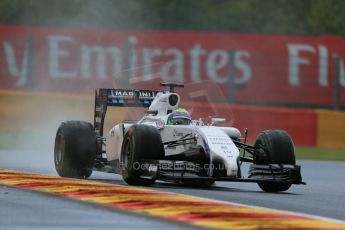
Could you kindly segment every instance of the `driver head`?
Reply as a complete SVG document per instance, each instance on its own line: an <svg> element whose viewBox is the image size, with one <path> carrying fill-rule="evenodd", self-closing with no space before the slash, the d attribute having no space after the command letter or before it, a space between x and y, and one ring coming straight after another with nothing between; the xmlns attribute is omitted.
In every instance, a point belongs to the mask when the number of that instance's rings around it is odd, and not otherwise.
<svg viewBox="0 0 345 230"><path fill-rule="evenodd" d="M175 110L168 116L167 123L167 125L189 125L191 121L191 117L189 113L186 109L180 108L179 108Z"/></svg>

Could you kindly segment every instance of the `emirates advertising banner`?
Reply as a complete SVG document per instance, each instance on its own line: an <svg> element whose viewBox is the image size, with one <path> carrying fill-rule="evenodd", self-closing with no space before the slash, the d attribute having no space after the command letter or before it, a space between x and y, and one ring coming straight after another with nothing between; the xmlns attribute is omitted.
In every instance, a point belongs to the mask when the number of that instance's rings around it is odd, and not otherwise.
<svg viewBox="0 0 345 230"><path fill-rule="evenodd" d="M334 36L299 36L245 33L226 33L175 31L133 31L90 28L39 27L12 25L0 25L0 89L51 92L84 93L93 93L95 88L130 88L159 89L158 82L182 82L188 85L198 86L222 100L237 103L258 104L322 106L333 106L335 102L345 107L345 68L342 59L345 55L345 38ZM201 82L209 82L203 88ZM218 86L213 89L212 84Z"/></svg>

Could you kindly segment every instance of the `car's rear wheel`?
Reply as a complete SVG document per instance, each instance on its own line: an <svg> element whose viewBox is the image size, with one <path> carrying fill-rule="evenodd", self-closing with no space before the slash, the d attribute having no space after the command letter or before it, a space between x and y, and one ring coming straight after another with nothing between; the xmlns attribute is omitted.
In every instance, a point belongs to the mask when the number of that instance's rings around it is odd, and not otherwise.
<svg viewBox="0 0 345 230"><path fill-rule="evenodd" d="M262 165L271 164L280 164L295 165L296 163L294 149L294 145L291 138L287 132L282 130L267 130L260 133L257 138L255 144L254 164ZM291 187L291 183L264 182L259 182L258 185L263 191L275 193L285 191Z"/></svg>
<svg viewBox="0 0 345 230"><path fill-rule="evenodd" d="M142 159L150 159L155 160L162 159L164 152L162 141L159 132L155 127L147 125L132 125L129 129L125 135L122 146L121 157L122 176L125 182L131 185L149 185L155 183L155 178L142 178L141 173Z"/></svg>
<svg viewBox="0 0 345 230"><path fill-rule="evenodd" d="M96 134L91 124L87 122L79 121L68 121L61 123L56 134L54 152L54 159L55 167L59 175L63 177L78 178L86 178L90 176L92 172L94 161L97 154L97 143Z"/></svg>

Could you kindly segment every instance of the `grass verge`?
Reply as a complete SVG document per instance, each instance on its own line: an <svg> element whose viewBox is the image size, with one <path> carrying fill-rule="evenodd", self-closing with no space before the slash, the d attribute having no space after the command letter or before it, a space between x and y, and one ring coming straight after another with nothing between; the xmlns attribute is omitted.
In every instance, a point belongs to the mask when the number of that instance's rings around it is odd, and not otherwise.
<svg viewBox="0 0 345 230"><path fill-rule="evenodd" d="M338 149L322 148L302 147L296 147L296 157L297 159L310 160L322 160L341 161L345 161L345 149Z"/></svg>

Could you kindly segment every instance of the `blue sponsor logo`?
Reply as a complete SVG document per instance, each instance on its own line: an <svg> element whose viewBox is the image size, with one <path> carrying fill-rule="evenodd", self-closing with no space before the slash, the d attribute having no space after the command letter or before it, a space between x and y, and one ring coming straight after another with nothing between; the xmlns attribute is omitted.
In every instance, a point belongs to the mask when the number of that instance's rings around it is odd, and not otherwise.
<svg viewBox="0 0 345 230"><path fill-rule="evenodd" d="M111 100L112 104L123 104L126 102L122 99L113 99Z"/></svg>

